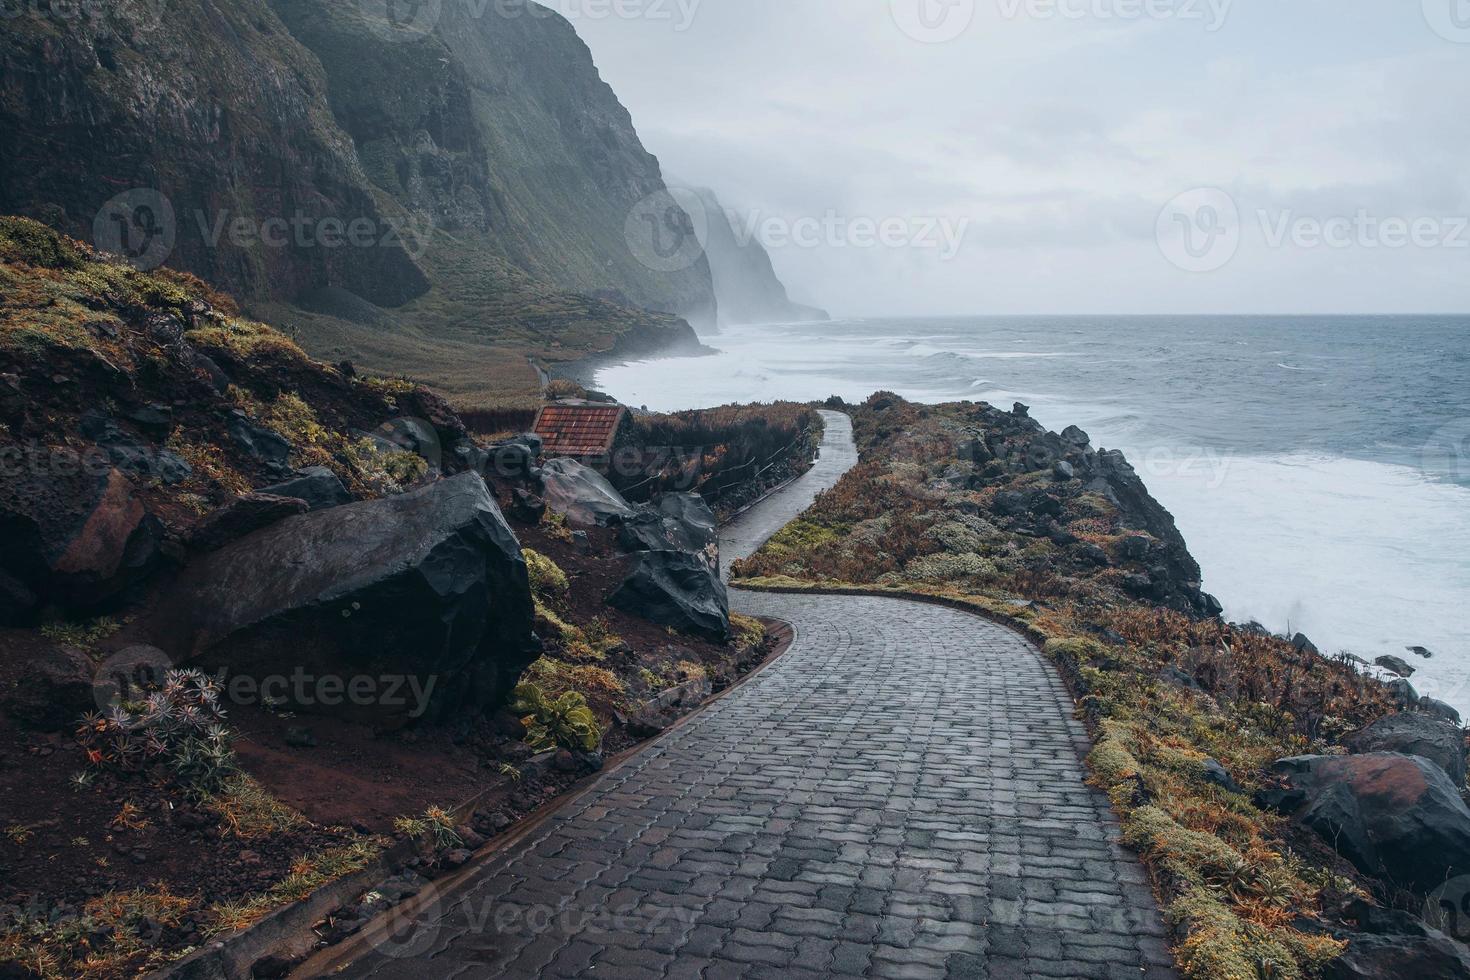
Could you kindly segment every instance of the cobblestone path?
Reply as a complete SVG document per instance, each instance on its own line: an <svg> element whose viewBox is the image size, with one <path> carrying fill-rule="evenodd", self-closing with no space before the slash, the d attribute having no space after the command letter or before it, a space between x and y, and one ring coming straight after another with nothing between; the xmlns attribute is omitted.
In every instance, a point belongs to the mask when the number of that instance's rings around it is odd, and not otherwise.
<svg viewBox="0 0 1470 980"><path fill-rule="evenodd" d="M737 609L792 622L797 636L786 656L659 742L478 872L471 884L438 901L420 921L350 967L344 976L385 978L598 977L638 980L749 978L1174 978L1163 926L1139 864L1116 843L1117 828L1104 798L1083 784L1086 738L1061 683L1026 640L1001 627L956 611L882 598L795 596L735 592ZM744 515L727 533L726 559L749 553L841 475L854 459L846 416L830 420L822 460L806 478Z"/></svg>

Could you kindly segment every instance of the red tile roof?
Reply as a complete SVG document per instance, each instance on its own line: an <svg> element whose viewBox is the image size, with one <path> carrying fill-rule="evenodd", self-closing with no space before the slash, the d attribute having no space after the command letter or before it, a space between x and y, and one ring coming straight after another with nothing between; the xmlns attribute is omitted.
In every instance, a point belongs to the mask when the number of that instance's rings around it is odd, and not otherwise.
<svg viewBox="0 0 1470 980"><path fill-rule="evenodd" d="M549 457L580 457L601 455L609 452L626 409L621 406L581 405L553 405L543 407L532 430L544 439L544 454Z"/></svg>

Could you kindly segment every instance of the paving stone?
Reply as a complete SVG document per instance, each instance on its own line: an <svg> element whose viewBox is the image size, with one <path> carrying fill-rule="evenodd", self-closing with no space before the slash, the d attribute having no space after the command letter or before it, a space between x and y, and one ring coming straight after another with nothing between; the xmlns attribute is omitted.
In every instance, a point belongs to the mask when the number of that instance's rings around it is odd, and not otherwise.
<svg viewBox="0 0 1470 980"><path fill-rule="evenodd" d="M885 598L781 595L731 591L734 610L796 623L798 637L784 657L594 785L577 803L480 868L448 908L430 958L370 956L346 969L344 977L605 976L626 980L831 977L1004 978L1132 976L1173 980L1165 929L1137 860L1123 848L1106 799L1084 785L1087 736L1058 677L1028 641L1005 628L957 611ZM723 564L745 555L800 512L855 461L847 418L830 414L821 460L803 479L749 511L722 533ZM553 930L508 936L491 915L465 925L465 909L550 913ZM569 933L562 923L574 911L592 920Z"/></svg>

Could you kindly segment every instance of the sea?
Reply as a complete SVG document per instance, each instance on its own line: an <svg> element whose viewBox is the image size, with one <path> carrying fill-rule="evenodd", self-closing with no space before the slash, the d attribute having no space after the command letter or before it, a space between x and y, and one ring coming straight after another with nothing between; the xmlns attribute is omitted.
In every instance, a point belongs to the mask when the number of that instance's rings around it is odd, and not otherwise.
<svg viewBox="0 0 1470 980"><path fill-rule="evenodd" d="M845 319L822 323L730 327L704 341L719 352L703 357L632 362L603 368L596 385L628 404L664 411L783 399L806 401L837 395L854 402L886 389L918 402L983 401L1006 408L1023 401L1039 421L1055 431L1076 423L1091 434L1095 446L1124 450L1156 498L1171 511L1204 573L1204 588L1219 597L1232 621L1256 621L1280 633L1305 632L1324 653L1347 651L1371 661L1390 653L1414 665L1415 690L1452 704L1470 720L1470 316L1379 316L1012 316ZM1407 652L1408 647L1425 647L1429 660Z"/></svg>

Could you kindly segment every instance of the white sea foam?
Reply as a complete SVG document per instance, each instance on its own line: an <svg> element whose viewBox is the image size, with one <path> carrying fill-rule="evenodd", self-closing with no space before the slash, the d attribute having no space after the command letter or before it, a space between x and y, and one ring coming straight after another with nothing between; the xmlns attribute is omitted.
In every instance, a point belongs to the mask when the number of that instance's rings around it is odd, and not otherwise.
<svg viewBox="0 0 1470 980"><path fill-rule="evenodd" d="M1230 618L1256 620L1278 631L1304 631L1324 652L1349 651L1370 661L1384 654L1403 655L1405 646L1421 644L1437 654L1431 661L1408 658L1419 669L1412 681L1419 693L1449 702L1470 718L1470 534L1470 489L1431 481L1412 468L1339 457L1298 456L1226 459L1223 479L1211 485L1211 471L1138 466L1152 492L1173 514L1205 574L1205 588L1221 598Z"/></svg>

